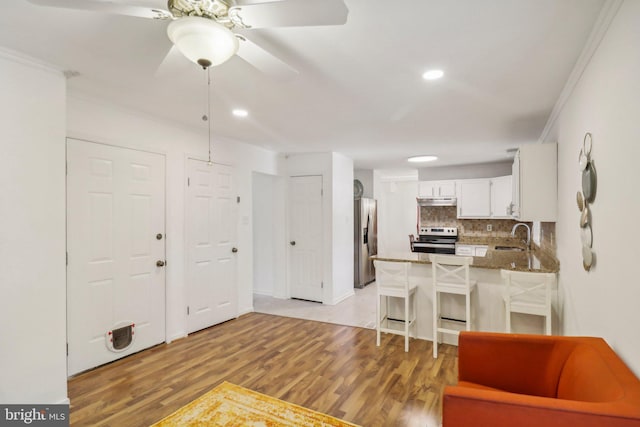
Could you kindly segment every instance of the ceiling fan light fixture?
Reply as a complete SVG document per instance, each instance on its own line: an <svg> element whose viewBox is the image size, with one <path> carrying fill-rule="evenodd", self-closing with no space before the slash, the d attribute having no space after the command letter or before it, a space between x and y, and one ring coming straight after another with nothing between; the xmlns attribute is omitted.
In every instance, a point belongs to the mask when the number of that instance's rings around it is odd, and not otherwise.
<svg viewBox="0 0 640 427"><path fill-rule="evenodd" d="M229 59L237 52L239 45L238 41L234 34L226 27L210 19L192 16L180 18L173 21L167 26L167 33L169 38L183 55L191 61L200 65L204 68L208 67L208 64L215 66L223 63Z"/></svg>

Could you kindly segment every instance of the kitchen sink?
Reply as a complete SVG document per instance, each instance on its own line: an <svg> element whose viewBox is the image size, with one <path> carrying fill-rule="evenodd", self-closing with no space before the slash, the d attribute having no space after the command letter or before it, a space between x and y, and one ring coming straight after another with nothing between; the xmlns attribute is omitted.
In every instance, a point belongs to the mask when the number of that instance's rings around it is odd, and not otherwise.
<svg viewBox="0 0 640 427"><path fill-rule="evenodd" d="M525 251L525 249L521 247L511 246L495 246L495 250L502 251L516 251L518 252Z"/></svg>

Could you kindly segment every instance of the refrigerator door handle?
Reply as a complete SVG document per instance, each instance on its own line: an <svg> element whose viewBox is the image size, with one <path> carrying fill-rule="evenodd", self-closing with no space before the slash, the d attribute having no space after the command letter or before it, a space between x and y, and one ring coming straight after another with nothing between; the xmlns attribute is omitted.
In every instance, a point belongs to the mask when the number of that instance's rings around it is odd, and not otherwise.
<svg viewBox="0 0 640 427"><path fill-rule="evenodd" d="M367 222L366 226L363 230L363 242L367 247L367 251L369 255L369 237L370 217L368 214L367 218Z"/></svg>

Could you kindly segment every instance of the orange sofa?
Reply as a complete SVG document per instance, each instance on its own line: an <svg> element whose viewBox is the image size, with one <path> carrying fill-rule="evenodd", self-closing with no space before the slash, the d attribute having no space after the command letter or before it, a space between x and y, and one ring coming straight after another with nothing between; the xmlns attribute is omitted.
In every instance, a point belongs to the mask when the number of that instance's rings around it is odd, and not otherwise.
<svg viewBox="0 0 640 427"><path fill-rule="evenodd" d="M569 337L471 332L461 332L459 339L459 380L457 385L445 387L443 399L443 427L471 426L476 427L619 427L640 427L640 381L602 338Z"/></svg>

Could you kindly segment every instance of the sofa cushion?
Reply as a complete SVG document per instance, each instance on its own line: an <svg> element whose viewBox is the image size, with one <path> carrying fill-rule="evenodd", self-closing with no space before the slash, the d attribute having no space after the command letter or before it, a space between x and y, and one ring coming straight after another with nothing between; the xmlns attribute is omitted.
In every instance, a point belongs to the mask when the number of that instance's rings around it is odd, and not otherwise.
<svg viewBox="0 0 640 427"><path fill-rule="evenodd" d="M586 344L579 344L573 350L565 362L558 385L557 398L589 402L610 402L620 399L624 396L624 390L611 369L611 362L603 359L608 356L599 353L593 346ZM610 357L614 357L612 352Z"/></svg>

